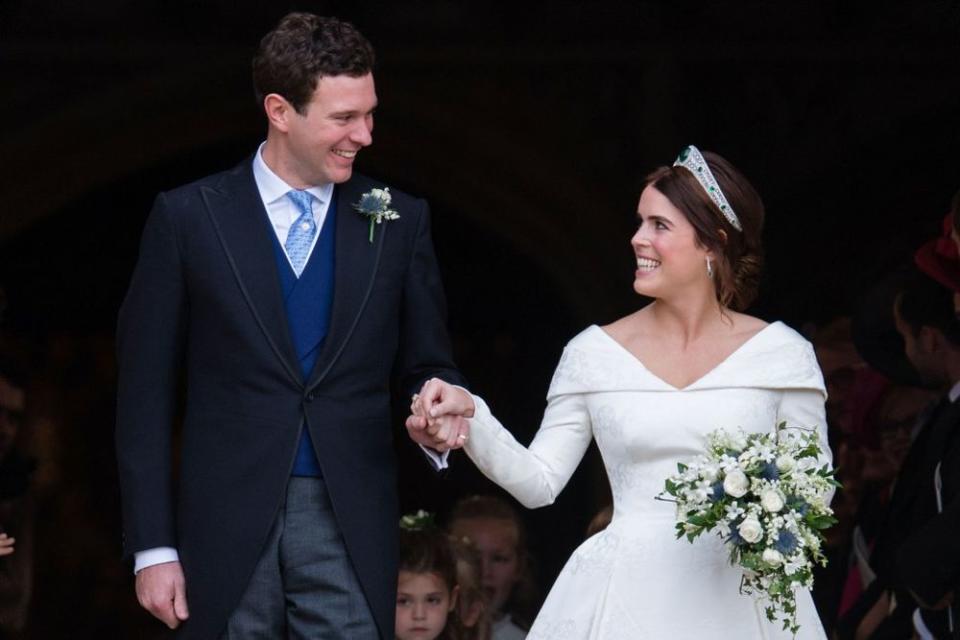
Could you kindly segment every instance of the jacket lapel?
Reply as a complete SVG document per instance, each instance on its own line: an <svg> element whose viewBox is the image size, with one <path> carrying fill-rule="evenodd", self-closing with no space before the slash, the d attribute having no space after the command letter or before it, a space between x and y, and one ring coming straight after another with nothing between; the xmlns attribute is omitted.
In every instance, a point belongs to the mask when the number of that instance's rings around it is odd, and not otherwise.
<svg viewBox="0 0 960 640"><path fill-rule="evenodd" d="M334 296L329 329L309 380L307 387L311 390L320 384L344 349L355 327L371 293L388 225L377 225L372 244L369 240L369 220L358 214L353 205L358 202L365 186L371 186L367 181L354 178L336 188L335 193L337 205L335 248Z"/></svg>
<svg viewBox="0 0 960 640"><path fill-rule="evenodd" d="M287 322L271 236L272 229L253 177L252 159L248 159L226 174L216 187L202 187L201 193L214 228L243 295L271 348L292 380L300 387L303 383Z"/></svg>

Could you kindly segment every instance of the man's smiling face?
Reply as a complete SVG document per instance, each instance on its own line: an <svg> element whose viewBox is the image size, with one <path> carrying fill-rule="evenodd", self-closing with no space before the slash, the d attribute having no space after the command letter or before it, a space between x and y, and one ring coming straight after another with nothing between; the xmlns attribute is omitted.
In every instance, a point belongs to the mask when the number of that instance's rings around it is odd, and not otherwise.
<svg viewBox="0 0 960 640"><path fill-rule="evenodd" d="M289 113L285 165L302 183L300 188L331 183L343 183L351 177L353 161L358 151L372 143L373 115L377 100L372 73L357 77L342 75L322 77L303 113Z"/></svg>

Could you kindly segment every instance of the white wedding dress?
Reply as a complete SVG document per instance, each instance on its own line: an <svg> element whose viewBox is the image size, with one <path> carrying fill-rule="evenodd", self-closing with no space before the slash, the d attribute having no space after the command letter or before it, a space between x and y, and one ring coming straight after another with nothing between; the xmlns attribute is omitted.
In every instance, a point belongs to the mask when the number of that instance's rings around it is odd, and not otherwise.
<svg viewBox="0 0 960 640"><path fill-rule="evenodd" d="M588 539L573 554L553 586L527 639L685 640L792 638L779 624L768 623L762 606L739 592L740 571L729 564L727 552L718 536L706 533L693 543L675 537L675 505L653 499L663 490L665 478L676 471L676 465L705 451L705 434L718 428L768 433L778 421L820 429L822 449L827 452L823 379L810 344L785 324L774 323L764 328L715 368L684 389L676 389L647 370L639 360L596 325L588 328L568 343L553 378L542 424L529 448L521 446L493 416L482 399L475 397L477 408L465 450L482 472L529 508L551 504L578 465L592 438L596 439L609 477L614 501L614 518L606 530ZM826 639L809 592L797 592L799 639Z"/></svg>

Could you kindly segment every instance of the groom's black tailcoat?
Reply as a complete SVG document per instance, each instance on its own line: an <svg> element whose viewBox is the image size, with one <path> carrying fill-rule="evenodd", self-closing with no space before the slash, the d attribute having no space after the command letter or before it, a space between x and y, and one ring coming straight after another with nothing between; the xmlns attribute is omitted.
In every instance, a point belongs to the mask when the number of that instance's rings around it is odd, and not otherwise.
<svg viewBox="0 0 960 640"><path fill-rule="evenodd" d="M382 185L360 175L337 187L334 300L328 332L312 373L304 380L289 334L269 223L248 159L236 168L159 195L144 230L139 259L118 320L119 381L117 439L126 553L164 546L177 547L184 568L190 617L181 629L184 638L216 638L243 593L282 501L302 429L308 427L347 550L383 638L392 638L396 582L398 508L390 404L391 376L409 394L430 376L464 384L452 361L445 323L445 303L430 236L427 203L394 190L392 206L401 217L376 226L372 244L368 239L369 223L352 208L363 193ZM183 430L178 452L172 435L181 372L187 375ZM179 482L171 477L175 461L179 463Z"/></svg>

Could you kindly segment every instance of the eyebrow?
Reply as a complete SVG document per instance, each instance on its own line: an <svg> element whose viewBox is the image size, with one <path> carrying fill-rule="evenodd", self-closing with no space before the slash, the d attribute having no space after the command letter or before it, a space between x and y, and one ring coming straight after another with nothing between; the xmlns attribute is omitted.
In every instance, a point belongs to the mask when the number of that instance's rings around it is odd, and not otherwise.
<svg viewBox="0 0 960 640"><path fill-rule="evenodd" d="M338 117L351 116L361 113L359 110L354 109L350 110L346 110L333 112L327 115L330 117L336 118ZM378 106L376 103L369 111L363 112L365 114L371 114L375 112Z"/></svg>
<svg viewBox="0 0 960 640"><path fill-rule="evenodd" d="M654 222L659 221L672 226L672 221L665 217L657 215L650 215L645 217L638 211L637 218L641 221Z"/></svg>

